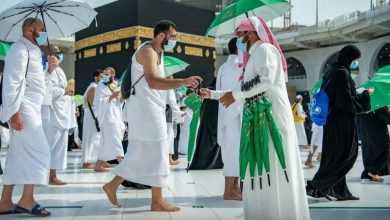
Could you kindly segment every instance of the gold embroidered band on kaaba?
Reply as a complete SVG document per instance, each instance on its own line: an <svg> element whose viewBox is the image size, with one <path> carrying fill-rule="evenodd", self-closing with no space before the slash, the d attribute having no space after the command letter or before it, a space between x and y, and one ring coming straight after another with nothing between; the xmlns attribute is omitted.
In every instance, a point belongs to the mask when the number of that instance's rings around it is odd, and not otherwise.
<svg viewBox="0 0 390 220"><path fill-rule="evenodd" d="M102 51L97 51L97 48L89 48L91 47L107 43L131 38L136 37L134 45L135 47L139 46L141 42L139 38L146 38L150 39L153 38L153 29L148 27L138 26L133 26L112 31L100 34L80 40L75 43L75 47L76 51L84 50L84 54L83 58L87 58L96 56L98 52L102 55ZM207 37L203 36L184 33L179 32L177 36L177 41L186 44L184 47L178 46L175 51L180 53L183 51L186 55L193 56L203 56L208 57L212 56L215 60L215 43L214 38ZM121 44L119 43L106 44L106 53L112 53L121 51ZM78 58L81 58L81 54L78 52ZM128 49L128 43L126 43L126 49ZM203 53L203 49L205 49L205 53ZM202 47L207 47L208 49Z"/></svg>

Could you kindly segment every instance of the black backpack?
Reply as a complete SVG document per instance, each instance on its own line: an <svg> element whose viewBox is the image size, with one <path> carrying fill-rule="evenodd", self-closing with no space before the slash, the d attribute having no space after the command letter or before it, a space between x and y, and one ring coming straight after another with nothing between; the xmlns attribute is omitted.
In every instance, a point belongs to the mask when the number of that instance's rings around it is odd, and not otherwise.
<svg viewBox="0 0 390 220"><path fill-rule="evenodd" d="M131 75L131 63L130 63L124 73L121 84L121 93L123 98L125 99L129 99L131 97L129 96L135 95L135 87L141 80L144 76L144 74L140 77L138 78L134 84L132 84Z"/></svg>

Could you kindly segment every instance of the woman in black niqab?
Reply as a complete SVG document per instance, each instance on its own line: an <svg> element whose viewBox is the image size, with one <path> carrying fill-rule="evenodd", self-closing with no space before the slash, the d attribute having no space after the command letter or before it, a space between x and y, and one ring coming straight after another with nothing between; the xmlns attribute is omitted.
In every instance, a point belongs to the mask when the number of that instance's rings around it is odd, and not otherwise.
<svg viewBox="0 0 390 220"><path fill-rule="evenodd" d="M355 118L356 114L370 109L370 101L369 94L367 90L361 94L357 94L354 81L352 80L350 66L352 62L360 57L360 50L356 47L351 45L345 47L338 53L336 62L330 65L324 76L322 86L329 98L329 109L326 126L324 126L323 145L323 152L320 166L312 181L308 181L306 190L309 196L316 197L324 197L331 200L336 199L340 201L347 200L358 200L359 198L352 195L348 188L346 181L346 175L352 168L357 158L358 152L356 123Z"/></svg>

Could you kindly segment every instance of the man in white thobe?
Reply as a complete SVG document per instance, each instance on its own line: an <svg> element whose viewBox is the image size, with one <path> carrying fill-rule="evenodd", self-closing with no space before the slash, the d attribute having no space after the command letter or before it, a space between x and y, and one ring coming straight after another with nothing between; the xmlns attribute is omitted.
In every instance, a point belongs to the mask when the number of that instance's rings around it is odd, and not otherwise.
<svg viewBox="0 0 390 220"><path fill-rule="evenodd" d="M149 42L145 42L134 54L132 59L131 76L132 82L134 86L133 95L126 101L127 109L127 118L129 126L128 140L129 138L128 151L124 160L114 169L115 177L108 183L104 185L103 189L111 203L115 206L120 206L117 197L117 190L120 185L125 179L134 182L146 185L152 186L152 194L151 211L175 212L181 209L168 203L162 196L162 187L168 186L169 165L167 127L165 112L167 97L167 90L175 89L181 86L187 86L195 88L199 85L200 77L191 77L184 79L173 79L165 78L164 70L163 55L163 50L171 50L175 47L176 41L176 26L170 21L161 21L154 28L154 38Z"/></svg>
<svg viewBox="0 0 390 220"><path fill-rule="evenodd" d="M18 41L13 44L5 60L5 66L2 91L2 104L0 110L0 121L9 123L11 128L10 147L8 151L4 172L3 181L3 190L0 202L0 213L5 214L12 214L16 211L43 217L51 215L49 211L39 206L34 197L34 185L47 185L50 165L50 148L48 144L42 127L41 110L45 92L45 76L42 64L42 55L38 44L43 43L47 38L42 21L35 18L27 18L23 24L23 37ZM24 185L23 193L16 207L12 201L12 197L14 185Z"/></svg>
<svg viewBox="0 0 390 220"><path fill-rule="evenodd" d="M237 102L228 108L226 108L221 104L219 104L218 119L218 126L217 139L218 143L221 147L222 155L224 166L225 185L224 198L226 200L242 200L241 192L239 184L239 164L240 142L241 120L243 107L242 102ZM237 42L237 38L232 38L229 43L228 46L230 54L227 60L220 68L217 74L216 91L210 91L210 98L218 100L226 91L231 91L240 90L241 83L240 80L243 70L240 66L240 63L238 55ZM202 93L206 91L202 89Z"/></svg>
<svg viewBox="0 0 390 220"><path fill-rule="evenodd" d="M57 178L57 170L62 170L66 169L67 161L67 157L68 135L70 118L67 106L67 90L66 92L67 85L67 81L65 73L59 65L59 58L54 55L50 55L48 58L48 70L46 76L46 80L48 87L46 91L50 97L45 100L49 103L48 105L44 104L42 107L42 118L44 131L51 150L49 185L65 185L66 183Z"/></svg>
<svg viewBox="0 0 390 220"><path fill-rule="evenodd" d="M97 160L99 144L100 144L100 132L97 130L100 129L97 125L95 120L97 120L95 112L94 98L95 96L96 88L100 80L100 74L104 71L96 70L94 74L94 81L89 85L84 94L84 102L83 107L84 111L83 126L82 148L83 154L83 160L82 158L83 163L82 168L91 169L95 168L95 164Z"/></svg>
<svg viewBox="0 0 390 220"><path fill-rule="evenodd" d="M95 168L95 172L103 172L107 171L107 161L116 160L121 161L124 156L124 152L122 144L123 136L124 138L125 126L122 114L122 104L120 96L120 90L117 86L117 82L114 80L115 76L115 68L107 67L102 75L102 79L97 86L94 101L96 111L96 115L100 125L101 133L100 146L98 152L97 162Z"/></svg>
<svg viewBox="0 0 390 220"><path fill-rule="evenodd" d="M236 101L243 101L249 98L257 96L261 94L265 97L269 99L272 104L272 112L276 125L279 130L282 137L282 143L287 167L285 170L289 180L288 182L275 154L273 143L269 142L270 155L269 162L270 162L269 183L260 187L260 180L256 174L255 179L248 178L249 174L249 169L244 184L243 193L245 220L256 220L260 219L275 220L309 220L310 218L305 188L305 182L300 158L299 154L297 138L293 122L293 117L290 107L286 86L286 78L287 65L284 56L276 39L272 32L263 19L259 17L251 17L242 21L238 28L243 42L247 44L250 56L244 72L243 83L250 83L250 88L242 91L240 90L226 93L220 100L225 107L228 107Z"/></svg>

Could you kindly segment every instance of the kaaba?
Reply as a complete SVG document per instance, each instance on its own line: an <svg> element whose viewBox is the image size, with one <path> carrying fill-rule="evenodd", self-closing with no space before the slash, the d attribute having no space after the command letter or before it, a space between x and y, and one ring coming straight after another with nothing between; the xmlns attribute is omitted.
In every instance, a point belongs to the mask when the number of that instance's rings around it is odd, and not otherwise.
<svg viewBox="0 0 390 220"><path fill-rule="evenodd" d="M177 44L172 53L165 54L176 57L190 64L190 66L184 71L176 74L175 77L183 77L191 75L201 75L204 79L204 84L207 85L212 82L214 73L214 63L216 56L214 39L204 36L208 26L214 17L214 13L211 11L187 6L173 2L169 2L158 0L119 0L96 9L98 13L96 20L86 29L76 33L76 37L75 49L76 55L75 76L77 84L76 91L78 94L82 94L89 84L92 79L92 73L97 69L103 69L106 67L111 66L115 68L119 77L131 62L131 58L135 50L141 43L151 39L153 36L153 27L160 20L168 19L173 21L177 26L178 35L177 40Z"/></svg>

